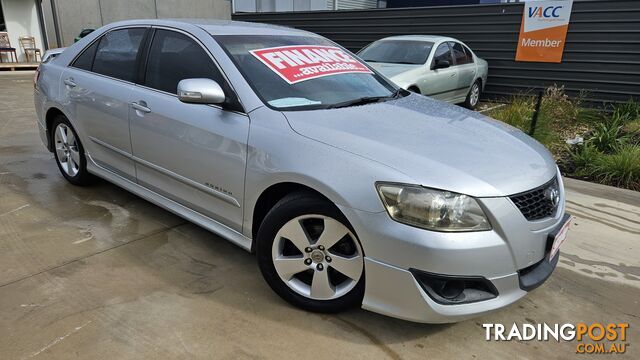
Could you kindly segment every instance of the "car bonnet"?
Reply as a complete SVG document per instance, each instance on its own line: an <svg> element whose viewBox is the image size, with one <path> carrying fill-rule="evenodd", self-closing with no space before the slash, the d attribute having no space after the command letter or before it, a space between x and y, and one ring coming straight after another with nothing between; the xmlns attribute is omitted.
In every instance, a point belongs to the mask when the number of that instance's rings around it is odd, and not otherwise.
<svg viewBox="0 0 640 360"><path fill-rule="evenodd" d="M557 168L551 154L539 143L516 128L466 109L418 95L413 94L400 99L366 105L335 109L283 112L293 130L306 137L384 164L414 179L421 185L481 197L505 196L529 190L548 181L556 175Z"/></svg>

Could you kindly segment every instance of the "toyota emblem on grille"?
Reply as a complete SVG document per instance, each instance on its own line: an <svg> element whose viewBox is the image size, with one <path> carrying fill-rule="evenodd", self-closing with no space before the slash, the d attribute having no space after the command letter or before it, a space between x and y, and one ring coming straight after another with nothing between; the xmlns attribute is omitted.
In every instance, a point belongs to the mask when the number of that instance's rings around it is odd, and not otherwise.
<svg viewBox="0 0 640 360"><path fill-rule="evenodd" d="M545 198L548 199L551 204L552 204L554 208L559 204L560 200L560 194L558 189L555 185L555 184L545 189L544 194Z"/></svg>

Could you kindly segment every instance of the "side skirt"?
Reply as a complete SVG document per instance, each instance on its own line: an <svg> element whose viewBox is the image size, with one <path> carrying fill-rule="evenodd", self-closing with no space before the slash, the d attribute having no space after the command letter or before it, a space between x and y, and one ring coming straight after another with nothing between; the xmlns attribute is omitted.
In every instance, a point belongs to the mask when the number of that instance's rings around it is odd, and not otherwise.
<svg viewBox="0 0 640 360"><path fill-rule="evenodd" d="M186 207L174 201L156 193L140 185L122 177L96 164L88 153L86 154L88 159L87 164L87 170L91 173L102 178L151 202L179 216L204 228L224 238L250 252L252 245L252 240L240 233L200 213Z"/></svg>

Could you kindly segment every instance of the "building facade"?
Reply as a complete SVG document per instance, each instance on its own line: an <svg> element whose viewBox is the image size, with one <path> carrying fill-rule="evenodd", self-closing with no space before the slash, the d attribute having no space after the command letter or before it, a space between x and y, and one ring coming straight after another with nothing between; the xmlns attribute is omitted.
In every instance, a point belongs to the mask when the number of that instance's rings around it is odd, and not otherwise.
<svg viewBox="0 0 640 360"><path fill-rule="evenodd" d="M7 33L10 47L15 48L18 62L26 62L26 55L20 44L19 37L33 37L35 40L35 47L39 49L44 49L48 45L42 35L42 21L36 2L32 0L0 0L0 33ZM3 62L9 61L12 57L6 52L0 53Z"/></svg>
<svg viewBox="0 0 640 360"><path fill-rule="evenodd" d="M233 0L233 13L285 12L306 11L343 10L386 8L421 7L430 6L439 6L462 5L479 4L502 3L517 2L525 0Z"/></svg>
<svg viewBox="0 0 640 360"><path fill-rule="evenodd" d="M230 0L76 0L0 0L0 32L7 32L12 47L16 48L19 62L24 62L24 53L19 46L18 38L22 36L33 36L36 41L36 47L43 50L50 48L69 46L83 29L89 28L94 29L115 21L140 18L193 18L230 19L232 6ZM2 55L5 62L8 56Z"/></svg>
<svg viewBox="0 0 640 360"><path fill-rule="evenodd" d="M384 7L384 0L233 0L233 13L250 12L250 13L261 12L281 12L304 11L337 10L362 9L369 9L373 8Z"/></svg>
<svg viewBox="0 0 640 360"><path fill-rule="evenodd" d="M19 62L25 61L25 55L17 39L22 36L34 36L36 43L36 47L42 50L70 45L83 29L94 29L118 20L141 18L196 18L229 19L232 13L278 12L365 9L392 7L436 6L441 5L458 5L472 3L516 2L518 0L178 0L0 0L0 32L6 32L12 47L16 48ZM8 55L4 54L2 59L6 61Z"/></svg>
<svg viewBox="0 0 640 360"><path fill-rule="evenodd" d="M388 8L422 7L431 6L440 6L463 5L485 4L508 3L521 2L524 0L387 0L386 3Z"/></svg>

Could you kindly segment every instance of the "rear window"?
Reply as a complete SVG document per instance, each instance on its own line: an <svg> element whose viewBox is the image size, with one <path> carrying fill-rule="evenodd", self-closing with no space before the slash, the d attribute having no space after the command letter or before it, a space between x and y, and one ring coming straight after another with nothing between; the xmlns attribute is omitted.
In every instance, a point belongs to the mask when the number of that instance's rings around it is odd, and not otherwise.
<svg viewBox="0 0 640 360"><path fill-rule="evenodd" d="M466 46L463 45L465 52L466 53L470 63L472 63L474 62L473 58L473 54L471 50Z"/></svg>
<svg viewBox="0 0 640 360"><path fill-rule="evenodd" d="M461 43L455 42L450 42L450 45L452 49L456 64L456 65L460 65L467 64L472 62L472 60L465 51Z"/></svg>
<svg viewBox="0 0 640 360"><path fill-rule="evenodd" d="M442 61L448 61L450 65L453 65L453 58L448 44L447 43L443 43L439 45L434 54L433 64L435 64Z"/></svg>
<svg viewBox="0 0 640 360"><path fill-rule="evenodd" d="M375 42L359 52L358 56L368 62L394 63L399 64L424 64L428 57L434 44L432 42L420 41L398 40L385 40Z"/></svg>
<svg viewBox="0 0 640 360"><path fill-rule="evenodd" d="M93 63L92 71L104 75L123 80L133 82L135 78L136 60L146 29L142 28L134 28L111 31L102 37L99 42Z"/></svg>

